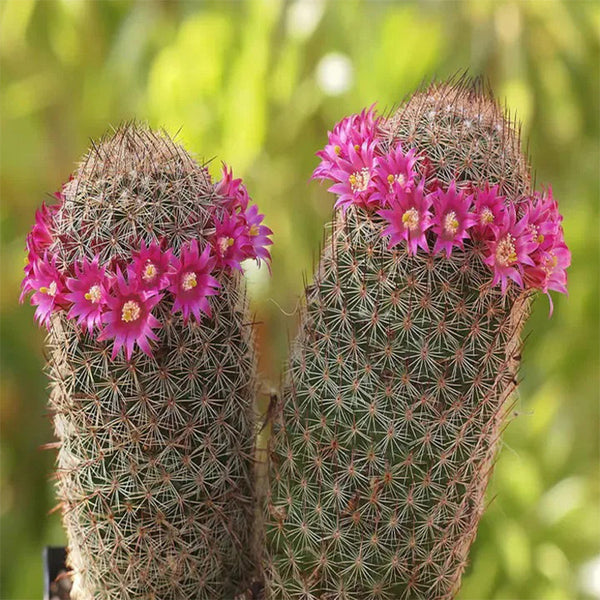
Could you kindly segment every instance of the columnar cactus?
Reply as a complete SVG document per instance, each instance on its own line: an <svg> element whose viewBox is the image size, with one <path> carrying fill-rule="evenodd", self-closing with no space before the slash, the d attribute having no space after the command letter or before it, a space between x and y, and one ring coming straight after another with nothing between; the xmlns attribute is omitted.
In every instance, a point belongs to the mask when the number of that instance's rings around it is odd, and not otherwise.
<svg viewBox="0 0 600 600"><path fill-rule="evenodd" d="M532 189L527 159L521 154L518 130L481 86L461 82L435 85L416 94L390 118L377 117L372 108L342 120L330 134L314 177L332 180L338 210L314 280L307 290L300 330L293 346L271 444L271 475L266 520L266 559L267 597L276 600L450 599L456 594L483 508L485 491L506 419L511 409L521 345L519 337L534 289L566 291L566 269L570 259L550 187L542 194Z"/></svg>
<svg viewBox="0 0 600 600"><path fill-rule="evenodd" d="M209 173L168 137L130 123L93 145L52 206L42 206L27 242L29 257L22 289L37 307L36 318L48 327L50 403L59 442L57 486L69 542L67 559L74 577L73 599L147 600L230 599L248 587L256 573L254 451L255 360L251 322L239 273L242 259L268 260L269 233L243 185L225 166L223 180L213 184Z"/></svg>

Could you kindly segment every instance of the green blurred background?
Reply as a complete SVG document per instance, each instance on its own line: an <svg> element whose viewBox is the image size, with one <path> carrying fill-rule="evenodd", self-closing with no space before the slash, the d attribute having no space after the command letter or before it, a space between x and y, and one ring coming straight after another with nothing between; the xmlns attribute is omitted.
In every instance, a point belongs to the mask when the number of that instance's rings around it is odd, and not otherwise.
<svg viewBox="0 0 600 600"><path fill-rule="evenodd" d="M548 300L539 297L528 327L528 340L523 354L521 398L490 485L490 506L483 519L460 595L461 599L569 600L600 597L599 441L599 77L600 3L559 1L321 2L317 0L228 2L8 0L2 3L0 15L1 105L1 200L2 267L0 271L2 397L1 402L0 510L1 540L0 598L7 600L41 598L41 547L65 542L59 516L48 512L54 505L52 484L53 454L39 449L53 437L46 409L46 384L43 374L43 334L33 323L33 309L17 304L25 235L32 223L35 208L66 179L90 140L124 119L136 117L172 132L201 159L225 158L244 179L274 232L273 278L264 270L249 269L249 285L258 321L262 371L276 383L296 321L295 311L305 273L310 277L324 225L331 215L332 198L309 178L328 128L343 116L376 101L381 109L391 108L424 79L447 76L465 68L489 78L498 96L520 115L539 182L551 182L565 218L566 237L573 253L568 298L556 298L555 315L548 321Z"/></svg>

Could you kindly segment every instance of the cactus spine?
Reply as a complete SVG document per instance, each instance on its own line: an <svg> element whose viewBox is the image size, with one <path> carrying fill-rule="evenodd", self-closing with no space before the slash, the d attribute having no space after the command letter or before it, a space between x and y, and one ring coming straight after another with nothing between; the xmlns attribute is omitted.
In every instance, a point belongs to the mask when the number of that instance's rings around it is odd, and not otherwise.
<svg viewBox="0 0 600 600"><path fill-rule="evenodd" d="M50 404L60 445L56 478L68 540L68 563L73 572L73 599L138 600L231 599L250 585L256 570L253 406L256 388L253 340L244 287L236 270L216 268L214 254L239 250L238 256L219 254L220 259L234 261L249 255L249 236L240 242L243 226L233 238L215 239L215 226L235 217L241 224L248 199L244 188L225 171L225 184L238 193L239 206L228 217L222 184L213 184L207 170L168 137L130 123L94 145L60 195L61 204L43 215L46 250L41 258L40 229L27 240L30 254L38 254L23 288L34 292L33 301L56 300L67 284L55 281L41 287L37 281L52 256L58 278L79 261L95 259L113 271L110 295L122 293L137 275L126 261L153 244L162 243L162 260L170 261L159 304L157 291L131 297L116 313L120 326L127 326L144 315L144 299L151 298L154 331L147 340L138 337L139 348L117 351L116 341L100 341L96 331L82 325L59 307L48 316ZM178 310L172 294L197 291L206 283L206 294L194 307L203 306L200 320ZM178 284L173 266L192 259L198 246L207 250L194 264L212 266L215 279L190 267ZM160 264L147 260L137 281L140 285L154 277ZM91 286L84 299L101 300L101 286ZM69 280L69 289L76 289L77 277ZM251 235L266 232L257 225ZM145 343L157 336L150 351Z"/></svg>
<svg viewBox="0 0 600 600"><path fill-rule="evenodd" d="M382 214L370 205L380 188L373 187L373 145L362 129L374 130L381 155L402 144L405 173L384 178L384 195L416 176L412 186L397 190L401 202L408 202L419 190L417 182L444 195L455 187L465 192L497 186L494 191L505 199L503 210L521 214L531 187L527 161L521 153L518 130L481 86L461 82L437 85L415 95L391 117L374 122L370 111L344 121L330 135L330 145L318 155L324 160L315 175L328 168L341 207L323 251L313 284L308 287L299 332L293 346L271 443L271 474L266 516L266 557L267 597L276 600L450 599L457 591L484 504L484 494L511 402L520 350L519 334L528 312L530 291L513 284L492 285L489 265L484 263L485 238L458 239L451 251L426 252L416 246L390 244ZM427 219L421 242L431 249L435 229L429 211L404 207L400 233L409 237ZM446 213L445 228L455 233L460 222L456 212ZM513 239L505 236L495 256ZM444 240L441 228L436 245Z"/></svg>

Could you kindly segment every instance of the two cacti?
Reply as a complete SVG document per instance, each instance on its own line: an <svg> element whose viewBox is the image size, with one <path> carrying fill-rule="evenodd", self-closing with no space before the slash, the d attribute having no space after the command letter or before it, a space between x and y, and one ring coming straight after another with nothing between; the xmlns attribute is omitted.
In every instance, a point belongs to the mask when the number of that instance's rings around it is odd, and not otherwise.
<svg viewBox="0 0 600 600"><path fill-rule="evenodd" d="M270 481L263 524L255 515L259 493L254 465L256 370L251 324L237 268L244 258L268 259L268 231L242 184L227 170L218 184L171 139L129 124L92 149L60 194L60 206L41 210L27 244L31 256L23 286L38 306L37 317L49 326L51 397L56 432L60 440L57 477L74 579L74 598L232 599L264 576L267 597L275 599L451 598L456 591L482 510L484 494L515 381L520 346L519 333L527 315L532 288L564 290L568 254L552 194L534 194L515 128L483 90L463 84L431 86L385 120L370 110L342 121L331 134L314 176L332 179L340 208L303 310L299 334L293 346L270 445Z"/></svg>

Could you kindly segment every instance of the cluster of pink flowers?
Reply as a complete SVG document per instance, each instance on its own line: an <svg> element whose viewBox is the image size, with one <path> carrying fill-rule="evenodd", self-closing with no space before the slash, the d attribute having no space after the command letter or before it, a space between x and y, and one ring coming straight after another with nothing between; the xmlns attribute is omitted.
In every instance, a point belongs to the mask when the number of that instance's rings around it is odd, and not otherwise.
<svg viewBox="0 0 600 600"><path fill-rule="evenodd" d="M515 204L499 194L498 186L487 186L481 190L470 184L462 186L453 181L445 189L436 182L428 187L417 169L418 163L427 161L423 154L417 156L413 148L405 152L400 142L388 149L380 136L380 119L371 108L344 119L328 134L328 145L316 154L322 159L312 178L334 181L328 189L338 196L335 206L345 211L352 205L371 211L383 219L382 236L389 236L389 247L405 242L408 254L416 254L419 248L426 252L452 254L454 246L463 249L466 241L470 240L475 248L482 249L484 261L492 271L492 285L500 285L504 295L511 280L521 288L539 289L548 295L550 290L566 293L566 269L570 264L570 253L565 243L560 214L550 187L542 193L536 192Z"/></svg>
<svg viewBox="0 0 600 600"><path fill-rule="evenodd" d="M172 299L172 313L181 313L186 322L193 316L198 321L212 313L208 297L219 293L220 284L215 276L220 270L235 269L241 271L241 261L252 258L270 264L269 248L272 231L262 223L265 215L259 214L257 205L251 205L247 190L240 179L234 179L230 168L223 164L223 179L215 185L215 191L223 200L219 214L214 216L214 233L203 249L195 239L184 245L177 256L166 244L166 240L154 240L148 246L142 239L139 250L126 261L114 259L107 264L100 264L97 254L92 260L83 259L63 269L57 266L57 257L51 254L53 218L63 202L63 196L57 192L58 204L42 207L36 212L35 223L26 240L27 257L21 295L21 303L29 294L31 304L36 306L35 318L49 329L54 311L66 311L68 319L74 319L86 332L98 334L98 340L114 340L112 355L113 360L122 348L129 360L136 345L147 354L152 354L150 341L159 339L154 331L162 326L152 312L153 308L167 295Z"/></svg>

